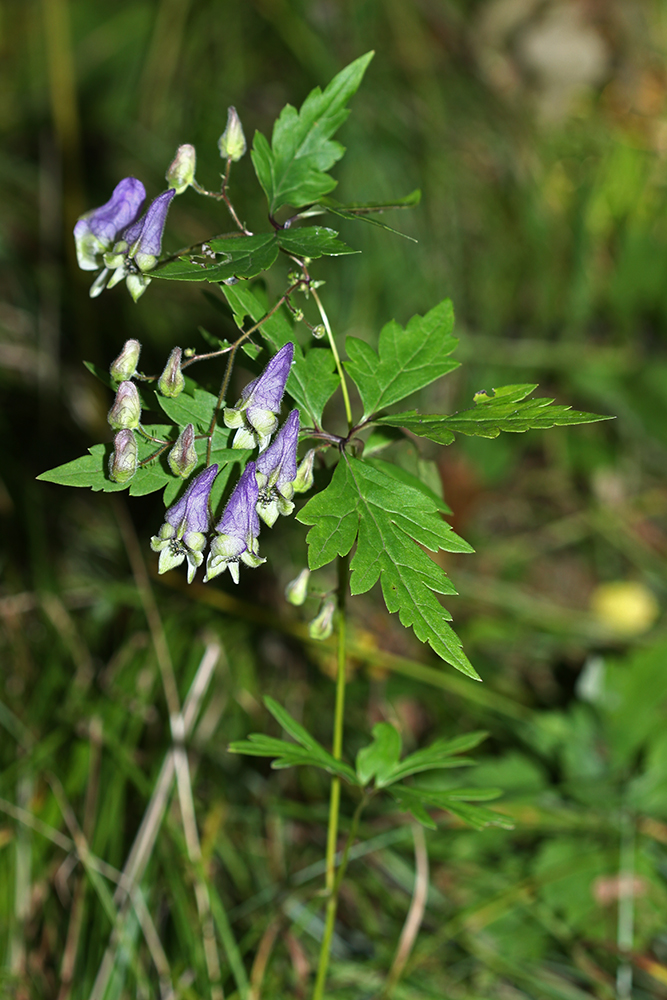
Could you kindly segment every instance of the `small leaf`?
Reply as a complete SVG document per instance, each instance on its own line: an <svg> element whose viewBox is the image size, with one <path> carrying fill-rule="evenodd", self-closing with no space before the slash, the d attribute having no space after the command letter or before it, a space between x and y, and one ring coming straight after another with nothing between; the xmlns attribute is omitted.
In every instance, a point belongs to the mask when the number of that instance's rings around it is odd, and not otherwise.
<svg viewBox="0 0 667 1000"><path fill-rule="evenodd" d="M132 479L124 483L114 483L109 477L109 460L114 447L112 443L94 445L89 450L89 454L41 474L36 479L43 481L106 492L116 492L129 488L131 495L136 496L145 495L163 488L174 477L158 458L146 465L138 468ZM147 460L160 449L160 445L146 440L137 433L138 457L140 462Z"/></svg>
<svg viewBox="0 0 667 1000"><path fill-rule="evenodd" d="M353 337L346 338L346 349L350 360L344 362L344 367L359 389L364 407L364 419L422 388L458 367L459 363L448 358L459 342L451 335L454 319L451 300L444 300L423 317L414 315L404 330L395 320L386 324L380 334L377 353L365 342Z"/></svg>
<svg viewBox="0 0 667 1000"><path fill-rule="evenodd" d="M387 775L391 773L399 761L401 749L401 737L395 727L388 723L378 723L372 728L373 742L359 751L356 760L356 770L360 783L365 786L375 777L377 786L383 785Z"/></svg>
<svg viewBox="0 0 667 1000"><path fill-rule="evenodd" d="M411 775L429 770L467 766L474 764L472 759L456 756L464 751L474 748L486 738L488 734L484 732L473 732L464 736L449 740L444 739L436 741L428 747L419 750L405 758L392 770L384 784L392 783L403 779Z"/></svg>
<svg viewBox="0 0 667 1000"><path fill-rule="evenodd" d="M367 66L374 53L370 52L351 63L332 80L322 93L318 86L308 95L299 112L289 104L282 111L273 128L271 147L262 133L256 132L251 155L257 177L266 194L271 216L283 205L299 207L316 201L336 186L336 181L326 173L343 155L344 147L330 139L349 115L345 106L360 84Z"/></svg>
<svg viewBox="0 0 667 1000"><path fill-rule="evenodd" d="M455 432L488 438L497 437L501 431L520 433L533 429L547 429L552 427L596 422L609 419L613 417L572 410L568 405L553 405L553 398L525 399L537 386L533 384L508 385L491 391L493 395L482 392L476 393L474 408L450 415L422 414L412 411L379 418L377 423L403 428L415 434L445 445L453 443Z"/></svg>
<svg viewBox="0 0 667 1000"><path fill-rule="evenodd" d="M289 735L304 747L311 750L323 749L320 745L308 732L302 725L292 718L290 714L272 698L265 696L263 700L266 707L276 720Z"/></svg>
<svg viewBox="0 0 667 1000"><path fill-rule="evenodd" d="M249 279L270 268L278 256L279 246L275 231L248 236L234 234L230 237L210 240L206 246L211 249L206 253L194 254L169 261L159 265L151 273L151 277L177 280L221 282L233 277Z"/></svg>
<svg viewBox="0 0 667 1000"><path fill-rule="evenodd" d="M417 206L421 199L421 191L417 189L401 199L385 203L364 203L341 204L331 197L321 198L319 205L313 208L325 210L341 218L348 220L359 220L378 227L416 243L419 242L413 237L405 234L374 217L386 211Z"/></svg>
<svg viewBox="0 0 667 1000"><path fill-rule="evenodd" d="M460 647L460 642L447 622L452 618L435 597L435 593L453 594L456 590L441 568L422 549L470 552L470 546L455 534L442 518L435 503L419 490L399 482L361 460L343 455L336 468L329 486L310 500L296 517L299 521L313 526L307 536L310 570L322 567L339 555L347 555L356 541L357 547L350 565L352 594L365 593L380 579L385 602L390 612L398 611L402 625L412 626L418 638L429 643L438 655L469 676L480 679Z"/></svg>
<svg viewBox="0 0 667 1000"><path fill-rule="evenodd" d="M430 790L400 785L394 785L388 790L402 810L410 812L418 821L431 828L435 828L436 824L427 812L428 808L446 810L476 829L480 830L488 826L496 826L512 830L514 825L509 818L500 813L484 808L466 804L470 801L485 801L496 797L502 793L496 789L472 789Z"/></svg>
<svg viewBox="0 0 667 1000"><path fill-rule="evenodd" d="M337 238L339 233L331 229L317 226L306 227L279 231L277 235L278 241L282 249L290 253L301 257L316 258L326 255L332 256L359 253L360 251L351 248Z"/></svg>

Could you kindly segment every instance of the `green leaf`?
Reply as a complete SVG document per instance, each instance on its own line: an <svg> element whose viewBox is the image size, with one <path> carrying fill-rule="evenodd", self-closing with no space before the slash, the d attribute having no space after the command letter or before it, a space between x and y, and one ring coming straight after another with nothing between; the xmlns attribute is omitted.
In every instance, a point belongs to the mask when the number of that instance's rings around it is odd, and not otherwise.
<svg viewBox="0 0 667 1000"><path fill-rule="evenodd" d="M374 777L376 785L380 786L385 783L385 779L394 769L399 761L401 749L401 737L395 727L388 723L378 723L372 728L373 742L359 751L356 760L356 770L360 783L365 787Z"/></svg>
<svg viewBox="0 0 667 1000"><path fill-rule="evenodd" d="M176 397L172 398L163 396L155 390L155 398L159 406L173 422L184 428L188 423L192 423L199 432L207 433L213 418L217 402L217 397L203 389L197 387L191 396L186 390ZM227 440L232 432L223 427L218 427L219 433L224 433Z"/></svg>
<svg viewBox="0 0 667 1000"><path fill-rule="evenodd" d="M151 272L151 277L179 280L221 282L233 277L249 279L272 267L278 255L279 246L275 231L249 236L232 234L229 238L212 239L206 245L210 252L183 256L160 265Z"/></svg>
<svg viewBox="0 0 667 1000"><path fill-rule="evenodd" d="M459 363L446 357L456 348L458 341L451 335L454 319L451 300L444 300L423 317L415 315L404 330L395 320L386 324L380 334L377 354L370 345L354 337L347 337L346 348L349 358L343 365L358 387L364 407L364 419L379 410L387 407L425 386L458 367Z"/></svg>
<svg viewBox="0 0 667 1000"><path fill-rule="evenodd" d="M329 197L322 198L318 206L313 207L317 210L325 210L341 218L349 220L359 220L393 233L416 243L418 242L415 238L399 231L372 216L390 210L413 207L419 204L421 197L421 191L417 189L401 199L397 199L391 202L381 203L374 202L342 204Z"/></svg>
<svg viewBox="0 0 667 1000"><path fill-rule="evenodd" d="M484 732L475 732L453 739L439 739L429 746L410 755L396 765L386 777L382 784L386 785L423 771L474 765L475 761L458 755L479 745L489 734Z"/></svg>
<svg viewBox="0 0 667 1000"><path fill-rule="evenodd" d="M300 522L313 526L307 536L310 569L314 570L326 565L338 555L347 555L356 541L357 547L351 562L351 593L366 593L380 578L386 606L390 612L398 611L402 625L412 626L419 640L429 643L437 654L470 677L480 679L462 650L459 639L447 623L451 618L433 593L452 594L457 593L444 572L422 549L469 552L472 548L454 533L442 518L435 503L421 491L399 482L364 462L344 455L339 462L328 487L310 500L296 517Z"/></svg>
<svg viewBox="0 0 667 1000"><path fill-rule="evenodd" d="M389 476L421 492L432 501L439 511L446 514L452 514L451 510L441 497L437 494L425 483L421 479L394 463L375 458L366 458L364 450L364 462Z"/></svg>
<svg viewBox="0 0 667 1000"><path fill-rule="evenodd" d="M325 405L339 384L331 351L325 347L312 347L305 353L295 341L292 328L284 313L280 309L262 325L258 331L275 352L291 340L294 344L294 360L286 388L296 405L306 413L316 428L321 427L322 413ZM258 322L268 311L268 304L261 290L242 286L223 287L225 296L233 311L236 323L242 330L244 318L247 314L253 322ZM301 421L305 425L305 416L302 412Z"/></svg>
<svg viewBox="0 0 667 1000"><path fill-rule="evenodd" d="M287 733L296 741L298 745L261 734L251 734L246 741L237 741L230 744L228 751L247 755L275 757L272 767L279 768L300 765L312 765L337 775L355 785L359 783L354 771L347 764L337 760L316 741L301 724L294 720L284 708L268 696L264 700L266 707Z"/></svg>
<svg viewBox="0 0 667 1000"><path fill-rule="evenodd" d="M436 829L436 824L427 811L428 808L445 810L458 817L474 828L479 830L489 826L496 826L512 830L514 825L508 817L488 809L466 804L471 801L484 801L498 797L502 793L496 789L471 789L429 790L401 785L395 785L388 790L402 810L410 812L418 821L429 828Z"/></svg>
<svg viewBox="0 0 667 1000"><path fill-rule="evenodd" d="M161 457L138 469L133 478L128 482L120 484L112 482L108 473L110 456L113 450L113 443L93 445L89 450L89 454L41 474L37 480L77 487L89 488L94 491L117 492L129 488L131 496L145 495L161 489L174 478L166 466L162 464L166 451ZM145 461L159 449L161 445L143 439L137 432L138 457L140 462ZM175 429L162 426L146 428L159 433Z"/></svg>
<svg viewBox="0 0 667 1000"><path fill-rule="evenodd" d="M356 60L339 73L322 92L318 86L309 94L299 112L289 104L283 109L273 128L271 146L260 132L255 133L251 156L258 179L266 194L271 216L283 205L299 207L316 201L336 186L336 181L326 173L343 155L344 147L330 139L350 114L345 106L360 84L367 66L374 54L370 52Z"/></svg>
<svg viewBox="0 0 667 1000"><path fill-rule="evenodd" d="M278 241L283 250L300 257L317 258L326 255L334 256L359 253L360 251L351 248L337 238L339 233L331 229L317 226L312 226L295 229L279 231L277 235Z"/></svg>
<svg viewBox="0 0 667 1000"><path fill-rule="evenodd" d="M538 386L533 383L506 386L492 390L489 394L482 392L476 394L474 408L450 415L422 414L412 411L379 418L378 423L406 429L417 435L445 445L452 444L456 432L472 436L495 438L503 431L516 433L536 429L596 422L614 417L576 411L565 405L551 405L554 401L548 398L525 399Z"/></svg>

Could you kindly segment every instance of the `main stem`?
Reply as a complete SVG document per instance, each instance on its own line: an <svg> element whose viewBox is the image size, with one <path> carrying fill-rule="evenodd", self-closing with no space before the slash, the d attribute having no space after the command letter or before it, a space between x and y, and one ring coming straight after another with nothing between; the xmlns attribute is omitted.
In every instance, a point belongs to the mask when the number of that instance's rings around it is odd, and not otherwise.
<svg viewBox="0 0 667 1000"><path fill-rule="evenodd" d="M316 980L312 1000L322 1000L324 993L337 907L338 889L336 882L335 860L337 843L340 797L340 779L336 776L332 778L326 852L326 880L327 900L325 926L321 947ZM339 761L342 756L344 711L346 672L346 600L348 581L348 556L340 556L338 560L338 651L333 746L333 756Z"/></svg>

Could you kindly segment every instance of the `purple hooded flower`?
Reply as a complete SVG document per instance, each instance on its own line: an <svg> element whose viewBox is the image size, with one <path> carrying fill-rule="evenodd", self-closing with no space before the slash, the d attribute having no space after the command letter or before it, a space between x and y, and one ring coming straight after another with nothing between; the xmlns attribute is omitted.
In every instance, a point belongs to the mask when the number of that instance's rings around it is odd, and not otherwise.
<svg viewBox="0 0 667 1000"><path fill-rule="evenodd" d="M123 230L113 248L104 254L105 269L97 278L90 291L91 297L99 295L105 287L112 288L125 278L127 287L135 302L144 292L151 280L146 273L156 266L161 250L163 233L170 204L176 192L173 188L162 193L153 200L144 215ZM114 272L107 281L110 270Z"/></svg>
<svg viewBox="0 0 667 1000"><path fill-rule="evenodd" d="M120 181L114 190L110 200L104 205L89 212L80 217L74 228L75 245L79 267L85 270L96 270L101 266L100 255L109 250L120 232L135 222L141 210L145 197L145 189L140 181L131 176Z"/></svg>
<svg viewBox="0 0 667 1000"><path fill-rule="evenodd" d="M293 409L272 443L257 459L256 468L256 476L259 488L257 511L262 520L271 528L280 514L289 515L295 507L291 500L294 493L294 482L297 476L297 468L296 455L299 431L299 410Z"/></svg>
<svg viewBox="0 0 667 1000"><path fill-rule="evenodd" d="M203 552L206 546L206 533L209 528L209 513L208 506L211 489L218 470L218 465L214 464L204 470L195 478L179 501L167 510L159 535L151 538L151 548L160 554L158 572L161 574L180 565L186 558L188 562L188 584L193 581L196 570L203 562Z"/></svg>
<svg viewBox="0 0 667 1000"><path fill-rule="evenodd" d="M239 582L239 560L253 568L263 563L264 559L258 556L258 537L260 530L259 520L256 509L258 494L255 462L249 462L240 478L216 527L218 533L211 544L204 583L228 569L235 583Z"/></svg>
<svg viewBox="0 0 667 1000"><path fill-rule="evenodd" d="M292 363L294 351L294 343L288 342L269 361L261 375L247 385L235 407L224 409L224 422L227 427L238 429L232 445L233 448L252 448L258 445L260 453L265 450L278 423L277 417Z"/></svg>

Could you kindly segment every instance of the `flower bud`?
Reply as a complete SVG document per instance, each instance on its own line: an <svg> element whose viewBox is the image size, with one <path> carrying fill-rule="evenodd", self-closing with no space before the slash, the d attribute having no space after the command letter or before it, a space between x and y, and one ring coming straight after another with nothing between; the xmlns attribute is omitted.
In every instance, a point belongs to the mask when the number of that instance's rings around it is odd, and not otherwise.
<svg viewBox="0 0 667 1000"><path fill-rule="evenodd" d="M244 133L240 119L234 107L230 106L228 109L228 115L226 128L218 141L218 146L222 159L230 159L236 163L245 153L247 146Z"/></svg>
<svg viewBox="0 0 667 1000"><path fill-rule="evenodd" d="M293 483L294 492L301 493L308 491L312 486L314 481L313 472L314 458L316 453L315 449L310 449L306 454L299 465L297 471L296 478Z"/></svg>
<svg viewBox="0 0 667 1000"><path fill-rule="evenodd" d="M325 601L319 614L310 622L308 627L310 638L315 640L322 641L330 637L333 631L333 616L336 608L335 601L330 598Z"/></svg>
<svg viewBox="0 0 667 1000"><path fill-rule="evenodd" d="M323 339L326 334L326 330L323 324L315 325L312 330L312 334L315 339Z"/></svg>
<svg viewBox="0 0 667 1000"><path fill-rule="evenodd" d="M121 352L110 367L109 371L112 378L115 382L119 382L131 379L135 374L141 350L141 345L139 341L135 339L129 339L125 343Z"/></svg>
<svg viewBox="0 0 667 1000"><path fill-rule="evenodd" d="M172 351L165 367L157 383L160 393L165 396L173 398L179 395L182 391L185 385L185 379L182 373L181 368L182 351L180 347L176 347Z"/></svg>
<svg viewBox="0 0 667 1000"><path fill-rule="evenodd" d="M285 588L285 596L287 601L295 606L301 606L304 602L307 596L310 572L306 567L296 578L288 583Z"/></svg>
<svg viewBox="0 0 667 1000"><path fill-rule="evenodd" d="M183 144L178 147L175 157L167 171L165 177L169 188L175 189L176 196L182 193L193 183L196 165L196 151L194 146L190 144Z"/></svg>
<svg viewBox="0 0 667 1000"><path fill-rule="evenodd" d="M181 433L168 456L168 463L171 469L174 474L183 478L187 478L193 470L197 462L197 456L195 448L195 434L193 424L188 424Z"/></svg>
<svg viewBox="0 0 667 1000"><path fill-rule="evenodd" d="M119 384L114 403L108 414L108 422L114 430L123 430L134 429L139 425L141 414L141 405L138 392L134 383L130 381L124 381Z"/></svg>
<svg viewBox="0 0 667 1000"><path fill-rule="evenodd" d="M136 439L132 429L122 429L114 436L114 450L111 455L109 465L109 476L114 483L124 483L129 481L136 472L138 460L138 451Z"/></svg>

